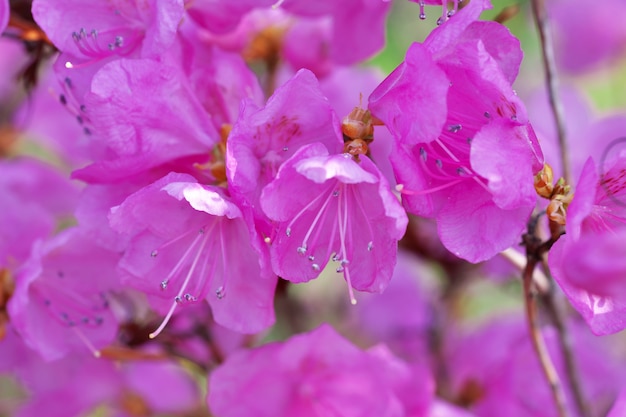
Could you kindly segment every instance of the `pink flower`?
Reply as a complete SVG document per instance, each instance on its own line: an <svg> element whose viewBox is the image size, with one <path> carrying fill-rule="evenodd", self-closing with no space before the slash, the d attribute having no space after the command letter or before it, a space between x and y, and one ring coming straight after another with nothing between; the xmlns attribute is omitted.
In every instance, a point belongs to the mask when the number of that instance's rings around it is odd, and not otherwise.
<svg viewBox="0 0 626 417"><path fill-rule="evenodd" d="M166 316L161 326L152 334L153 338L162 330L178 306L206 301L210 304L217 323L236 331L247 333L258 332L274 322L273 297L276 279L269 269L265 245L255 231L249 214L234 204L220 188L200 185L195 178L185 174L172 173L129 196L118 206L111 209L110 220L111 227L129 238L129 244L119 266L123 283L146 293L152 305Z"/></svg>
<svg viewBox="0 0 626 417"><path fill-rule="evenodd" d="M502 26L493 22L480 22L476 20L481 11L490 4L486 1L473 1L451 20L433 31L423 44L413 44L407 53L406 59L369 97L369 107L373 114L384 122L396 139L395 151L390 156L398 182L404 186L403 201L408 211L421 216L436 218L440 240L454 254L471 262L486 260L515 243L535 206L536 194L533 185L533 174L541 169L543 161L537 140L522 103L511 88L521 61L519 42Z"/></svg>
<svg viewBox="0 0 626 417"><path fill-rule="evenodd" d="M372 417L398 417L407 415L402 402L404 390L409 391L413 398L423 395L420 384L410 385L411 375L408 367L380 348L362 352L339 335L327 324L309 333L295 336L283 343L271 343L247 352L243 350L230 355L224 363L210 374L208 402L211 411L220 417L269 416L275 417L290 416L313 417L317 416Z"/></svg>
<svg viewBox="0 0 626 417"><path fill-rule="evenodd" d="M300 70L271 96L264 108L259 108L251 99L242 102L241 113L228 138L226 162L229 188L234 196L253 208L262 232L268 234L270 229L269 220L259 207L259 199L262 189L276 177L279 167L297 151L302 147L314 142L320 142L331 152L340 152L343 146L339 129L339 122L328 101L322 94L316 77L309 70Z"/></svg>
<svg viewBox="0 0 626 417"><path fill-rule="evenodd" d="M276 236L271 245L272 265L278 275L293 282L305 282L317 277L332 257L337 272L343 274L348 284L352 303L356 303L351 288L363 291L382 292L390 280L395 264L398 240L403 236L408 222L406 215L382 174L366 156L362 155L358 164L350 154L330 154L324 145L315 143L302 148L282 165L275 180L265 187L261 196L261 206L268 217L279 224Z"/></svg>
<svg viewBox="0 0 626 417"><path fill-rule="evenodd" d="M580 73L598 68L603 64L617 61L626 51L625 45L626 39L626 28L621 24L626 18L626 4L620 0L604 0L601 7L592 7L584 0L558 0L547 2L553 29L555 44L555 53L557 61L564 70L573 73Z"/></svg>
<svg viewBox="0 0 626 417"><path fill-rule="evenodd" d="M145 171L175 159L206 153L219 141L218 133L186 80L186 76L178 67L148 59L120 59L106 65L95 74L91 86L91 92L86 99L86 112L91 122L94 136L92 142L97 153L96 162L73 173L73 177L89 182L113 182Z"/></svg>
<svg viewBox="0 0 626 417"><path fill-rule="evenodd" d="M117 321L108 307L108 292L118 287L115 270L120 255L99 248L86 239L77 229L69 229L45 243L37 242L34 247L30 259L16 273L16 286L15 291L8 304L8 310L15 329L22 337L28 346L48 360L57 359L72 352L89 349L96 354L96 350L112 342L117 330Z"/></svg>
<svg viewBox="0 0 626 417"><path fill-rule="evenodd" d="M174 42L179 24L184 14L183 0L149 0L115 1L97 0L86 3L80 0L34 0L32 8L34 19L59 50L77 58L81 62L95 62L111 56L128 56L157 58Z"/></svg>
<svg viewBox="0 0 626 417"><path fill-rule="evenodd" d="M574 198L567 211L566 234L559 239L549 253L549 263L552 274L566 294L572 304L583 316L594 333L600 335L618 332L626 327L626 292L624 285L626 274L626 251L623 243L626 237L626 159L622 156L612 161L604 161L611 167L601 177L597 174L595 165L591 157L587 162L576 186Z"/></svg>

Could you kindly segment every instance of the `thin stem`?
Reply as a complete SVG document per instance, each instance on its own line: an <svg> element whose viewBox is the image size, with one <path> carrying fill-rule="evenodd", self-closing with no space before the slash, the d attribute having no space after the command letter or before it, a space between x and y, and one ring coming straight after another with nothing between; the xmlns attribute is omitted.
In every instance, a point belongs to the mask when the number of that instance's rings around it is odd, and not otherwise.
<svg viewBox="0 0 626 417"><path fill-rule="evenodd" d="M555 367L551 359L546 345L539 327L537 313L537 293L533 284L533 273L538 259L529 258L523 273L523 284L525 299L526 314L529 326L529 330L532 342L549 385L557 407L559 417L566 417L568 416L563 388Z"/></svg>
<svg viewBox="0 0 626 417"><path fill-rule="evenodd" d="M532 8L539 35L542 52L546 81L551 109L555 122L560 149L563 178L569 183L571 182L569 162L568 155L569 155L568 148L566 141L566 136L563 107L558 96L558 83L551 31L545 5L545 0L531 0Z"/></svg>
<svg viewBox="0 0 626 417"><path fill-rule="evenodd" d="M555 326L560 344L561 353L564 360L566 376L568 380L579 414L584 417L589 416L589 411L582 391L581 380L576 363L572 347L572 341L564 321L562 313L556 302L555 293L552 286L552 290L546 293L542 294L542 300L552 322ZM542 266L548 275L549 270L544 259Z"/></svg>

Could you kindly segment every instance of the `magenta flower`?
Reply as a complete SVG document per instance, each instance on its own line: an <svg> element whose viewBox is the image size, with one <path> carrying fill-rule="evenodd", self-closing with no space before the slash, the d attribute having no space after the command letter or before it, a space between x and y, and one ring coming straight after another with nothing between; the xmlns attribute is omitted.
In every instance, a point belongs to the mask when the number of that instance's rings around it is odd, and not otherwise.
<svg viewBox="0 0 626 417"><path fill-rule="evenodd" d="M626 160L623 156L613 161L613 165L602 177L598 176L593 160L589 159L576 186L574 198L567 211L566 234L559 239L549 253L549 262L552 273L572 304L583 316L594 333L600 335L618 332L626 327L626 291L624 287L624 278L626 274L626 251L623 243L626 237Z"/></svg>
<svg viewBox="0 0 626 417"><path fill-rule="evenodd" d="M413 44L407 53L406 59L369 97L369 107L373 114L384 122L396 139L395 151L390 156L398 182L404 186L403 201L408 211L421 216L436 218L441 242L454 254L472 262L485 260L516 243L535 204L536 196L533 184L533 174L541 169L543 161L537 140L528 120L524 107L511 88L511 82L515 79L521 58L519 43L505 28L493 22L477 22L477 17L489 2L473 1L448 22L432 32L423 44Z"/></svg>
<svg viewBox="0 0 626 417"><path fill-rule="evenodd" d="M320 142L332 153L340 152L343 146L339 129L339 122L328 101L321 92L316 78L309 70L301 70L292 78L276 90L263 109L250 100L243 101L241 114L228 139L226 163L229 188L234 195L255 210L255 216L261 223L261 231L269 235L269 219L260 211L259 200L262 189L276 177L279 167L297 151L302 147L314 142Z"/></svg>
<svg viewBox="0 0 626 417"><path fill-rule="evenodd" d="M235 2L228 0L194 0L193 2L189 2L188 13L191 18L197 23L203 27L214 33L223 34L234 30L245 15L256 8L266 8L276 3L276 0L239 0Z"/></svg>
<svg viewBox="0 0 626 417"><path fill-rule="evenodd" d="M376 416L397 417L408 415L401 401L401 391L407 389L411 376L408 367L391 356L377 351L364 352L355 347L335 332L331 327L325 325L309 333L295 336L283 343L273 343L248 351L243 350L230 355L224 363L210 374L208 402L211 411L220 417L269 416L275 417L290 416L314 417L319 416L372 417ZM418 383L411 393L414 398L423 394Z"/></svg>
<svg viewBox="0 0 626 417"><path fill-rule="evenodd" d="M348 154L329 155L325 146L318 142L302 148L281 166L276 179L264 188L261 198L261 206L268 217L279 224L276 236L271 246L272 264L275 272L283 278L295 282L305 282L317 277L329 261L330 256L337 264L336 271L343 274L348 284L352 303L357 303L351 289L373 292L382 292L390 280L395 264L398 240L403 236L408 222L406 214L389 188L387 181L367 157L361 155L360 164Z"/></svg>
<svg viewBox="0 0 626 417"><path fill-rule="evenodd" d="M0 268L15 269L29 257L33 243L37 240L49 237L57 224L65 217L69 217L74 209L78 199L78 189L72 184L59 172L43 162L29 158L17 158L0 160L0 205L3 209L0 218Z"/></svg>
<svg viewBox="0 0 626 417"><path fill-rule="evenodd" d="M98 0L87 3L79 0L34 0L32 8L32 12L35 20L59 50L77 58L75 65L86 62L93 63L111 56L127 56L131 55L147 58L156 58L161 54L174 42L179 24L183 16L184 8L182 0L112 1Z"/></svg>
<svg viewBox="0 0 626 417"><path fill-rule="evenodd" d="M493 321L473 332L458 338L449 345L445 363L450 371L452 388L459 397L465 397L470 401L469 410L482 417L501 417L503 409L510 417L555 417L559 415L553 400L550 387L546 380L528 334L527 325L520 316L501 318ZM595 337L580 323L568 322L567 327L572 339L572 348L580 376L578 380L590 411L589 415L602 415L607 406L605 399L614 397L625 380L624 363L615 355L611 353L610 346L601 339ZM562 382L566 380L564 362L559 345L558 336L554 328L546 327L542 332L552 359ZM568 384L564 384L566 403L569 415L576 416L573 396Z"/></svg>
<svg viewBox="0 0 626 417"><path fill-rule="evenodd" d="M89 349L96 355L98 349L112 342L117 330L117 321L108 307L108 292L120 286L116 280L115 268L120 255L97 248L76 229L68 229L47 242L38 242L34 245L31 257L16 274L16 286L15 291L8 304L8 310L15 329L22 337L28 346L48 360L56 359L73 352Z"/></svg>
<svg viewBox="0 0 626 417"><path fill-rule="evenodd" d="M258 332L274 322L273 297L276 278L269 269L265 245L255 231L249 216L226 197L222 189L201 185L191 175L172 173L129 196L118 206L111 209L110 222L112 228L131 239L119 266L123 284L146 292L152 305L166 316L161 326L152 334L153 338L162 330L178 307L206 300L211 306L216 322L233 330L247 333Z"/></svg>
<svg viewBox="0 0 626 417"><path fill-rule="evenodd" d="M626 18L626 4L620 0L605 0L601 7L592 7L583 0L560 0L547 3L554 32L556 58L562 69L574 73L580 73L591 70L596 69L603 64L617 61L626 51L625 45L626 39L626 28L621 24Z"/></svg>
<svg viewBox="0 0 626 417"><path fill-rule="evenodd" d="M120 59L106 65L94 76L90 93L86 99L86 111L92 123L94 138L92 142L97 155L96 162L73 173L73 177L89 182L111 182L140 173L175 159L206 153L219 141L219 136L186 80L185 76L179 68L153 60L143 59Z"/></svg>

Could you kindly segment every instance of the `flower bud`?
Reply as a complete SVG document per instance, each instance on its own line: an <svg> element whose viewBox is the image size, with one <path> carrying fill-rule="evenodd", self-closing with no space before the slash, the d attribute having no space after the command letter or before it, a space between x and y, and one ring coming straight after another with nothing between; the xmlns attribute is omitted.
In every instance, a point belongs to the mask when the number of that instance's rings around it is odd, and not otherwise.
<svg viewBox="0 0 626 417"><path fill-rule="evenodd" d="M550 198L552 195L554 190L553 183L553 171L550 165L544 162L544 167L534 178L534 186L536 191L539 196L546 198Z"/></svg>

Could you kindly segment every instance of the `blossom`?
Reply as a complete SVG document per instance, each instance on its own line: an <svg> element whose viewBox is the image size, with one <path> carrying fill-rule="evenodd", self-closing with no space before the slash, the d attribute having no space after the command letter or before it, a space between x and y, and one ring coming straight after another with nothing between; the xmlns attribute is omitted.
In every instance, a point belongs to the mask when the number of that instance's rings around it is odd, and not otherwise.
<svg viewBox="0 0 626 417"><path fill-rule="evenodd" d="M450 370L452 388L456 393L457 400L477 415L483 417L497 417L502 415L502 410L507 410L507 415L513 417L554 417L559 415L553 400L551 388L546 380L528 333L527 324L520 315L492 320L476 330L454 335L448 345L445 362ZM624 380L624 363L616 355L612 354L608 344L589 333L584 325L569 320L565 325L572 339L572 350L580 376L578 381L587 400L591 415L602 415L607 406L606 399L615 396ZM542 331L550 356L562 381L567 381L565 364L556 330L546 326ZM568 414L578 416L569 384L563 384Z"/></svg>
<svg viewBox="0 0 626 417"><path fill-rule="evenodd" d="M261 196L261 206L267 216L278 224L276 236L271 245L272 265L278 275L293 282L305 282L317 277L329 261L330 256L337 264L336 271L343 274L348 284L352 303L356 303L351 289L381 293L388 284L395 265L397 242L404 234L408 220L386 180L371 161L363 154L357 163L350 154L330 154L324 145L315 142L300 149L282 165L275 180L265 187Z"/></svg>
<svg viewBox="0 0 626 417"><path fill-rule="evenodd" d="M34 19L59 50L77 58L81 61L98 61L113 55L120 56L136 55L146 58L156 58L174 42L179 23L184 14L183 0L155 0L111 1L99 0L86 3L79 0L65 0L61 2L48 0L34 0L32 10Z"/></svg>
<svg viewBox="0 0 626 417"><path fill-rule="evenodd" d="M348 417L357 416L380 416L393 417L407 415L402 402L403 390L412 388L412 398L425 395L420 384L410 385L411 375L407 366L381 350L362 351L343 338L326 324L311 332L295 336L283 343L271 343L252 350L242 350L234 353L219 367L212 371L209 377L209 387L208 404L213 413L222 417L257 416L300 416L339 415Z"/></svg>
<svg viewBox="0 0 626 417"><path fill-rule="evenodd" d="M241 113L228 138L226 161L228 184L233 195L254 210L262 231L269 235L269 220L259 208L259 199L262 189L276 177L279 167L302 147L314 142L322 143L331 152L340 152L343 145L340 137L339 122L327 99L322 95L316 77L308 70L301 70L274 92L263 108L259 108L252 100L245 100L242 104Z"/></svg>
<svg viewBox="0 0 626 417"><path fill-rule="evenodd" d="M16 286L15 291L8 304L8 310L13 326L31 349L35 350L44 358L48 360L57 359L78 349L85 350L85 346L97 355L97 350L111 342L117 330L117 321L109 308L108 296L110 291L118 287L114 270L120 255L99 248L81 235L79 229L68 229L46 242L36 241L30 258L16 273Z"/></svg>
<svg viewBox="0 0 626 417"><path fill-rule="evenodd" d="M626 192L626 159L622 156L612 161L606 161L610 168L600 177L597 172L594 161L590 158L584 166L575 190L575 195L567 211L566 234L557 241L549 253L548 259L551 272L568 297L575 309L579 311L594 333L600 335L616 332L626 328L626 292L624 288L624 278L626 274L626 254L623 243L626 238Z"/></svg>
<svg viewBox="0 0 626 417"><path fill-rule="evenodd" d="M473 1L448 22L432 32L423 44L412 44L405 60L369 97L369 108L374 116L382 120L396 138L391 160L398 182L404 186L403 202L408 211L418 215L436 218L440 240L454 254L471 262L485 260L516 243L535 205L536 198L532 177L542 166L543 159L535 134L529 122L523 105L510 86L516 76L521 58L519 43L505 28L494 22L477 22L477 17L489 2Z"/></svg>
<svg viewBox="0 0 626 417"><path fill-rule="evenodd" d="M151 337L158 335L179 306L206 301L210 304L216 322L235 331L248 333L257 332L272 324L274 315L272 303L276 278L269 269L265 246L253 228L250 215L232 202L220 188L201 185L194 177L186 174L170 174L130 195L118 206L111 209L110 220L111 227L129 239L129 244L119 265L122 283L145 292L153 306L167 317Z"/></svg>
<svg viewBox="0 0 626 417"><path fill-rule="evenodd" d="M94 136L92 141L97 157L95 163L73 172L73 177L89 182L113 182L145 171L176 159L206 153L218 142L219 136L206 113L185 80L185 76L179 67L148 59L120 59L106 65L95 74L91 86L91 91L86 98L86 112L91 122Z"/></svg>
<svg viewBox="0 0 626 417"><path fill-rule="evenodd" d="M24 157L0 161L0 200L2 208L2 214L0 218L0 269L4 268L15 269L29 257L32 245L36 240L46 238L50 236L58 222L71 214L78 200L78 189L65 178L62 174L52 167L35 159Z"/></svg>
<svg viewBox="0 0 626 417"><path fill-rule="evenodd" d="M626 30L620 23L626 18L626 5L621 0L606 0L601 7L591 7L583 0L564 1L560 0L547 3L554 34L555 49L554 49L557 60L563 70L573 73L582 73L596 69L607 62L616 61L625 52Z"/></svg>

